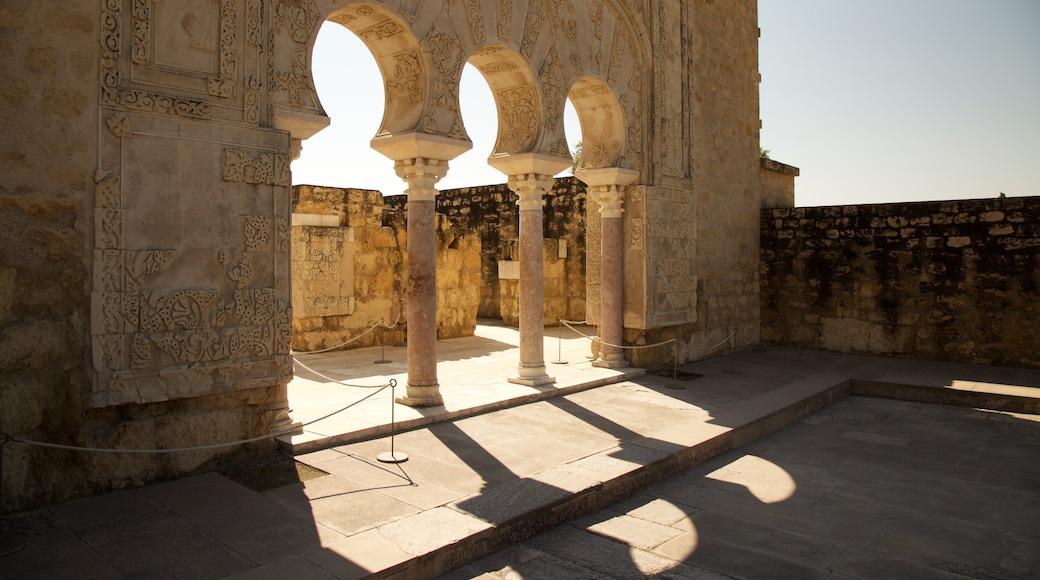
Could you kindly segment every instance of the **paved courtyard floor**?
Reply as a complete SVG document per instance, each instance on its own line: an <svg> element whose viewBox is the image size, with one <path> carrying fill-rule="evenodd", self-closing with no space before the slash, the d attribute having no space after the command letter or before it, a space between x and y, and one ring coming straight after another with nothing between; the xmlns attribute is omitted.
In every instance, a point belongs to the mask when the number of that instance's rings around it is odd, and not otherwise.
<svg viewBox="0 0 1040 580"><path fill-rule="evenodd" d="M232 469L84 499L3 518L4 532L27 535L26 549L0 560L0 578L430 578L643 578L1036 578L1040 569L1040 371L866 357L771 348L747 350L680 367L686 381L628 370L592 369L576 336L569 364L550 370L562 379L551 389L519 390L505 381L516 362L515 329L483 329L477 337L439 342L443 409L394 409L411 429L394 437L396 450L410 455L405 464L383 464L375 458L388 449L390 393L368 410L357 404L323 425L318 419L373 391L301 373L289 395L296 419L310 424L301 439L280 442L298 452L285 479ZM312 357L308 365L327 377L378 385L402 370L374 363L382 354L378 348ZM546 353L567 347L547 331ZM923 400L947 400L961 405L935 405Z"/></svg>
<svg viewBox="0 0 1040 580"><path fill-rule="evenodd" d="M445 578L707 578L823 579L1040 578L1040 417L854 396L838 402L796 424L708 462L624 500L457 570Z"/></svg>

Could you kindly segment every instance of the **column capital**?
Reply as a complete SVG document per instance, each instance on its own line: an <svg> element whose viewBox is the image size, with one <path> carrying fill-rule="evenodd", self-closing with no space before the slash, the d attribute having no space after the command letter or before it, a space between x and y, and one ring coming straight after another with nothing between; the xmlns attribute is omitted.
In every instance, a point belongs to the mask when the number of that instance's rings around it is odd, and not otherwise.
<svg viewBox="0 0 1040 580"><path fill-rule="evenodd" d="M418 158L403 159L395 162L395 170L398 176L404 180L408 186L405 191L408 196L409 201L434 201L437 193L434 186L448 172L448 161L436 159L418 157Z"/></svg>
<svg viewBox="0 0 1040 580"><path fill-rule="evenodd" d="M624 210L622 206L626 187L613 184L605 184L603 185L589 186L588 191L588 195L600 204L600 213L602 218L621 218Z"/></svg>
<svg viewBox="0 0 1040 580"><path fill-rule="evenodd" d="M551 189L553 181L553 175L531 173L508 176L508 187L519 196L517 203L521 211L541 211L545 203L544 194Z"/></svg>

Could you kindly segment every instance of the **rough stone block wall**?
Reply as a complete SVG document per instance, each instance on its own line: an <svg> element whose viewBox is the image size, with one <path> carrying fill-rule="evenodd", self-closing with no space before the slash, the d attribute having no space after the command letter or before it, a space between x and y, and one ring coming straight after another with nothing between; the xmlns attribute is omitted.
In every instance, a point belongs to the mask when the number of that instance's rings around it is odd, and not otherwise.
<svg viewBox="0 0 1040 580"><path fill-rule="evenodd" d="M983 200L763 210L762 237L762 342L793 347L903 356L958 362L1040 367L1040 207L1040 198L998 198Z"/></svg>
<svg viewBox="0 0 1040 580"><path fill-rule="evenodd" d="M406 333L405 311L407 270L407 227L404 195L385 199L379 191L301 185L293 188L293 215L331 216L339 226L293 225L293 281L294 305L292 346L295 350L310 351L333 347L352 340L348 348L378 345L404 345ZM444 215L437 215L438 338L448 338L472 335L474 331L480 281L480 240L476 235L463 231ZM342 246L349 246L351 271L345 266L335 273L336 290L317 291L306 278L317 278L311 273L317 269L329 269L345 255ZM335 260L329 260L329 238L345 240L337 247ZM399 323L395 328L366 331L382 319L388 324Z"/></svg>
<svg viewBox="0 0 1040 580"><path fill-rule="evenodd" d="M514 280L500 278L499 261L515 261L519 259L518 250L519 217L515 194L504 184L441 191L437 197L437 211L465 230L473 232L479 237L481 246L478 317L502 319L509 326L518 326L518 282ZM585 320L585 251L586 189L583 183L572 177L556 179L552 190L545 195L543 235L544 241L544 320L546 325L556 325L558 319ZM390 204L401 204L402 200L387 199Z"/></svg>

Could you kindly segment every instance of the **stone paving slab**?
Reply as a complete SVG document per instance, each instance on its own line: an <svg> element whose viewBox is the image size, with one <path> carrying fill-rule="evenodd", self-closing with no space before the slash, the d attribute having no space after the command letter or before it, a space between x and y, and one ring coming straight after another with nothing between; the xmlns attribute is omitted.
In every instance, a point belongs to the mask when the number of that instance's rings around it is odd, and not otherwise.
<svg viewBox="0 0 1040 580"><path fill-rule="evenodd" d="M1040 441L1040 416L1014 415L970 409L853 396L837 402L812 418L771 434L747 446L726 453L629 498L449 573L443 578L633 578L651 574L667 578L862 578L1006 579L1040 577L1040 511L1030 500L1040 497L1040 486L975 481L973 473L936 472L921 461L957 466L1002 445L1011 425L1026 441ZM886 433L890 429L913 442L916 453L875 440L839 437L846 432ZM1005 464L996 457L994 467L1031 478L1032 466L1027 462ZM950 438L976 441L953 454L944 448ZM565 562L558 575L542 575Z"/></svg>
<svg viewBox="0 0 1040 580"><path fill-rule="evenodd" d="M1040 397L1040 372L758 348L682 367L700 378L679 382L653 375L424 426L395 436L394 445L412 458L401 465L381 464L374 457L391 446L387 436L300 454L296 459L329 474L258 493L214 473L86 499L18 517L50 522L29 536L27 549L0 561L3 578L99 577L300 578L427 578L459 568L448 577L503 577L516 569L531 577L633 577L651 574L674 578L775 577L957 577L984 574L1015 578L1036 574L1040 536L1040 438L1035 415L852 396L859 379L946 391L953 381L1014 386L1026 389L1007 396ZM556 527L545 540L535 535Z"/></svg>

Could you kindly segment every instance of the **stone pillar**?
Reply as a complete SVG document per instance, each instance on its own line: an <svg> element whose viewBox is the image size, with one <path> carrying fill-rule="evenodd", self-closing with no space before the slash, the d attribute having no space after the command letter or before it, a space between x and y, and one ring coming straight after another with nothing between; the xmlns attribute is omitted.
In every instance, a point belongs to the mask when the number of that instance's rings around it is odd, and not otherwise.
<svg viewBox="0 0 1040 580"><path fill-rule="evenodd" d="M511 155L493 156L488 163L509 176L509 187L519 196L519 258L520 262L519 303L520 358L517 376L509 378L509 382L531 386L535 386L553 383L555 379L547 374L544 359L544 311L543 196L552 187L554 175L569 166L569 161L553 157L529 153Z"/></svg>
<svg viewBox="0 0 1040 580"><path fill-rule="evenodd" d="M597 201L600 207L601 240L599 337L601 341L598 359L593 362L593 366L605 368L620 368L628 365L623 350L619 346L623 344L624 315L623 222L622 218L625 187L634 182L638 175L633 171L616 168L582 169L576 176L588 185L588 195Z"/></svg>
<svg viewBox="0 0 1040 580"><path fill-rule="evenodd" d="M517 377L509 378L510 382L534 386L551 383L556 380L547 374L544 359L544 266L543 243L543 218L544 194L552 187L553 175L535 174L523 174L509 177L509 186L519 197L519 258L520 264L519 301L520 358Z"/></svg>
<svg viewBox="0 0 1040 580"><path fill-rule="evenodd" d="M443 404L437 377L437 357L436 353L437 321L435 185L447 171L448 161L421 158L398 160L395 164L396 173L407 182L407 250L408 268L407 295L407 353L408 379L405 396L397 400L402 403L414 407L438 406Z"/></svg>
<svg viewBox="0 0 1040 580"><path fill-rule="evenodd" d="M443 406L437 376L436 338L437 334L436 267L435 184L447 173L449 161L473 146L470 142L440 135L417 133L382 134L371 141L372 148L395 161L395 171L407 184L407 245L408 279L406 288L407 348L408 379L405 396L396 399L400 403L416 407Z"/></svg>

